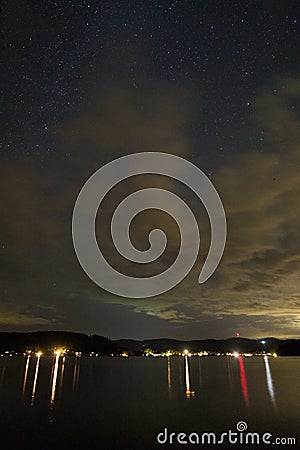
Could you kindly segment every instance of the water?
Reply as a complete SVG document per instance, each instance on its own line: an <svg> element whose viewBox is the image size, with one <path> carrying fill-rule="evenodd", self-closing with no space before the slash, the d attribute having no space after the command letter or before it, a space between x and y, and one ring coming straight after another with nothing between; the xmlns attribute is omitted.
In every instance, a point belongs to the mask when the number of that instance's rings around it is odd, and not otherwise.
<svg viewBox="0 0 300 450"><path fill-rule="evenodd" d="M300 358L285 357L257 357L247 358L223 357L175 356L162 358L140 357L119 358L59 357L0 357L0 448L17 450L98 449L152 449L166 447L157 443L156 436L166 428L170 432L200 433L207 432L223 433L230 429L236 431L236 422L243 421L247 423L248 431L262 433L269 432L276 437L289 436L298 438L298 444L290 447L299 449L300 397ZM196 448L197 446L173 444L170 448Z"/></svg>

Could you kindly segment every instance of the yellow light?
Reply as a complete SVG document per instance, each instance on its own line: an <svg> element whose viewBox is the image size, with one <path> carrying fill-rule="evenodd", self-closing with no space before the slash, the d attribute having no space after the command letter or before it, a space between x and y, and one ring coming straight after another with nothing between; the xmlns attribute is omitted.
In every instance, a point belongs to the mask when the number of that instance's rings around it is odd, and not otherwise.
<svg viewBox="0 0 300 450"><path fill-rule="evenodd" d="M277 353L273 353L273 357L277 357L278 356Z"/></svg>
<svg viewBox="0 0 300 450"><path fill-rule="evenodd" d="M190 354L189 353L189 350L185 349L183 353L186 355Z"/></svg>
<svg viewBox="0 0 300 450"><path fill-rule="evenodd" d="M54 353L56 356L60 356L62 352L62 350L60 349L56 350L55 349Z"/></svg>
<svg viewBox="0 0 300 450"><path fill-rule="evenodd" d="M39 357L42 355L42 351L41 353L40 351L36 353L36 356Z"/></svg>

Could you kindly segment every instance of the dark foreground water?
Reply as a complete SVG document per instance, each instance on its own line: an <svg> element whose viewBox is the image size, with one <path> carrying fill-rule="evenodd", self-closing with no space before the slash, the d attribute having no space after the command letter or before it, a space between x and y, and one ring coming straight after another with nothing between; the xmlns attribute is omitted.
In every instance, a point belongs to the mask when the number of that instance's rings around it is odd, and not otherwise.
<svg viewBox="0 0 300 450"><path fill-rule="evenodd" d="M161 358L132 357L126 358L50 357L0 357L0 449L34 449L43 450L108 449L207 448L207 444L201 444L202 432L214 432L218 441L222 432L237 431L237 422L244 421L247 425L247 432L269 433L273 436L266 438L272 443L276 437L297 437L297 445L278 445L274 448L300 448L299 428L300 422L300 358L280 357L204 357L194 356L189 358L176 356ZM192 444L178 444L177 435L171 437L173 444L157 444L156 436L166 428L167 432L160 435L161 442L170 442L170 432L184 432L187 436L181 436L179 440L191 439ZM217 448L241 448L238 444L231 444L223 437L224 443L211 446ZM245 440L245 432L241 429L236 438ZM248 444L242 448L258 448L257 444ZM201 442L197 446L197 435L188 436L191 432L197 433Z"/></svg>

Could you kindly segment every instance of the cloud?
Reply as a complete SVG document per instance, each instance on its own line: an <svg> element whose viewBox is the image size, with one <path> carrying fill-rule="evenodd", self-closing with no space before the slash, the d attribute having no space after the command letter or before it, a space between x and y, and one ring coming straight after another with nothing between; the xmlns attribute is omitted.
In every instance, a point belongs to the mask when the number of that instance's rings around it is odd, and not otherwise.
<svg viewBox="0 0 300 450"><path fill-rule="evenodd" d="M253 333L255 329L256 316L269 317L267 326L271 329L272 325L282 334L283 330L278 321L278 317L285 318L282 322L287 326L290 334L297 334L300 314L299 308L300 292L299 272L300 254L299 228L300 206L300 180L299 176L300 156L300 135L297 113L289 108L290 102L295 103L295 96L299 95L300 90L298 81L290 80L280 80L280 85L271 86L270 93L264 91L258 97L256 104L258 120L263 124L267 138L264 151L246 152L226 166L220 167L214 175L213 180L223 200L228 220L228 240L224 256L217 272L206 284L199 286L195 283L195 270L179 287L157 299L157 307L154 300L144 303L136 308L166 318L173 322L182 321L190 324L190 318L202 314L210 315L221 314L237 318L241 315L253 318ZM184 313L181 308L182 303L186 305ZM257 326L256 330L262 330L262 326Z"/></svg>
<svg viewBox="0 0 300 450"><path fill-rule="evenodd" d="M108 256L115 263L119 257L104 235L108 232L111 213L119 201L130 192L148 185L162 187L178 193L195 208L201 228L202 244L201 253L191 274L176 288L157 298L141 300L121 299L108 294L97 287L85 276L76 259L72 246L70 223L73 206L81 186L92 173L105 163L121 155L141 151L163 151L181 155L193 161L193 140L189 128L197 115L194 89L179 89L164 83L156 83L136 89L123 82L103 89L93 88L93 100L87 110L60 124L55 131L58 140L56 158L46 171L37 170L32 164L13 162L2 167L1 190L5 192L1 222L4 262L2 300L2 326L28 327L51 326L87 331L104 332L108 335L153 337L159 335L184 337L226 336L239 326L252 336L264 333L282 336L298 335L300 295L299 275L300 136L297 113L290 106L300 91L298 80L287 79L265 88L257 97L255 104L257 121L263 126L266 138L264 149L247 151L226 164L216 169L212 178L225 206L228 224L228 239L224 256L217 271L207 283L198 286L197 278L206 255L209 235L209 224L203 210L189 192L168 179L150 177L134 180L124 188L119 186L106 201L103 221L99 230L99 237ZM165 230L171 243L168 256L164 256L153 270L161 270L174 260L178 243L178 229L166 216L148 213L134 223L132 239L139 248L145 248L149 231L159 225ZM119 259L119 268L136 273L136 268Z"/></svg>

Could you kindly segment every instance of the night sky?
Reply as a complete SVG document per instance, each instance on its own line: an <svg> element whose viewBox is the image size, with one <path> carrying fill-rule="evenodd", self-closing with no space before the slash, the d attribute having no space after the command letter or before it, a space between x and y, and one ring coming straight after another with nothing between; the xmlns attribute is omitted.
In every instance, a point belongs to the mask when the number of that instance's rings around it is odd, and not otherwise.
<svg viewBox="0 0 300 450"><path fill-rule="evenodd" d="M101 334L114 338L174 337L183 339L232 337L237 332L246 337L300 337L300 240L300 158L299 93L300 10L298 1L44 1L1 1L2 103L1 134L1 212L0 221L1 279L0 330L59 329ZM196 213L201 229L201 251L194 268L182 283L167 293L151 299L127 299L111 295L94 284L81 269L72 245L71 222L74 203L83 184L102 165L120 156L141 151L160 151L180 155L197 165L210 177L222 198L228 221L228 240L223 258L215 274L203 285L197 284L197 277L207 253L209 238L208 220L201 206L186 188L156 176L137 177L125 187L117 187L103 206L102 217L97 225L98 240L115 266L137 274L139 269L119 259L110 241L108 219L123 195L149 185L162 186L180 194ZM132 240L139 249L147 248L148 233L154 227L164 227L170 240L166 255L147 269L151 274L173 261L178 245L178 229L166 214L147 211L133 223Z"/></svg>

